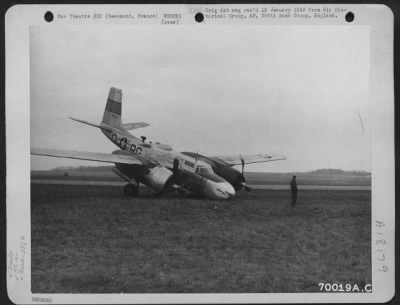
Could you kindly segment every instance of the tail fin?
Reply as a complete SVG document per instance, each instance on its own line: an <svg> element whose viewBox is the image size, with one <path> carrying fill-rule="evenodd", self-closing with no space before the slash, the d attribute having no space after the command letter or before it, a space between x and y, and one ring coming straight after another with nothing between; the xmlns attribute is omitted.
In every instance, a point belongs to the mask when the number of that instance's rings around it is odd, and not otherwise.
<svg viewBox="0 0 400 305"><path fill-rule="evenodd" d="M112 87L111 86L109 93L104 113L102 121L102 124L112 127L115 127L120 128L121 126L121 120L122 98L122 90Z"/></svg>

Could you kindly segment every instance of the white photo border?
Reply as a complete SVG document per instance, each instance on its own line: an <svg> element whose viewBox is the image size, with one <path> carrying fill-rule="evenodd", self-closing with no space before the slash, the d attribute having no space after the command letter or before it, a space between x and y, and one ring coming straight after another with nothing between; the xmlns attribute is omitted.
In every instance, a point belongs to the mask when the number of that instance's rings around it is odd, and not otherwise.
<svg viewBox="0 0 400 305"><path fill-rule="evenodd" d="M160 20L135 21L112 19L107 20L67 19L56 19L53 25L48 23L43 18L45 11L52 11L55 15L59 14L105 12L120 13L128 9L133 12L181 13L183 17L181 21L182 25L203 26L194 20L194 14L210 7L229 7L233 5L222 5L17 5L10 8L5 15L6 79L6 162L7 174L6 178L7 194L7 281L8 297L17 304L44 303L66 304L71 303L89 304L118 303L255 303L299 303L348 302L363 303L386 302L394 296L395 288L395 237L395 197L394 118L393 40L393 30L394 18L391 9L383 5L324 5L332 7L343 7L355 13L355 25L370 26L370 54L372 71L370 71L370 99L373 122L372 141L372 220L371 226L372 258L372 293L259 293L237 294L127 294L35 294L31 293L30 164L30 71L29 28L34 25L49 26L96 24L142 24L155 25ZM283 24L302 25L347 25L342 13L337 20L325 19L311 21L298 19L256 20L254 24L265 25ZM211 19L204 22L210 24L234 24L245 26L250 20ZM309 5L274 5L278 7L321 7L322 5L311 4ZM234 5L240 7L266 7L270 4L244 5ZM11 266L16 254L18 255L17 270ZM378 78L380 85L376 85Z"/></svg>

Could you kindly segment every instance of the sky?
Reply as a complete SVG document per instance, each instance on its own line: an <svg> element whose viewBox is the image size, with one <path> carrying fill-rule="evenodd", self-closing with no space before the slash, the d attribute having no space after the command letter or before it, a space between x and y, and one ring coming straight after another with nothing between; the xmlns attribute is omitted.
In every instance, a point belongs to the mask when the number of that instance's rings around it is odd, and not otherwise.
<svg viewBox="0 0 400 305"><path fill-rule="evenodd" d="M199 24L184 26L110 26L99 25L77 26L33 26L30 31L31 107L31 147L50 148L110 153L117 148L98 129L71 121L70 116L97 123L101 120L110 86L123 89L122 121L126 123L144 121L150 123L149 127L132 131L137 136L145 135L151 141L157 141L171 145L176 151L192 151L211 156L234 154L276 153L285 155L287 160L246 166L247 171L285 172L306 171L322 168L337 168L347 170L371 170L371 120L369 100L370 44L368 26L316 26L214 25ZM31 169L49 169L60 166L102 165L94 162L45 157L31 156Z"/></svg>

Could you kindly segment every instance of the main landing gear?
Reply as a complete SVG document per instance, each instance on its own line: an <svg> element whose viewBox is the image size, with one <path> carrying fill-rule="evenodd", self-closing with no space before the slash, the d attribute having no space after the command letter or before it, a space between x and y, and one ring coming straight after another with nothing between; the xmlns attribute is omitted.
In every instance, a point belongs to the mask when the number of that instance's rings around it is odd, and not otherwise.
<svg viewBox="0 0 400 305"><path fill-rule="evenodd" d="M139 192L138 187L139 186L137 183L137 185L130 183L128 184L126 184L123 188L123 192L125 196L128 196L133 197L137 196Z"/></svg>

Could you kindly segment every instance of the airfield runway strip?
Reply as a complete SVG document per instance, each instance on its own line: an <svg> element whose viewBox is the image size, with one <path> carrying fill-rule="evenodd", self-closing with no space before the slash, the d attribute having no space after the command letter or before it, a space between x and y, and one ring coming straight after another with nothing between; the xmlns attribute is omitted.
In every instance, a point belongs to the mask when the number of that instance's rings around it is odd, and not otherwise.
<svg viewBox="0 0 400 305"><path fill-rule="evenodd" d="M101 181L79 180L66 180L36 179L32 179L31 182L33 184L47 184L70 185L77 185L100 186L123 186L127 183L123 181ZM369 186L353 186L331 185L298 185L298 189L311 190L369 190L372 188ZM291 186L287 185L249 185L252 189L273 190L289 190Z"/></svg>

